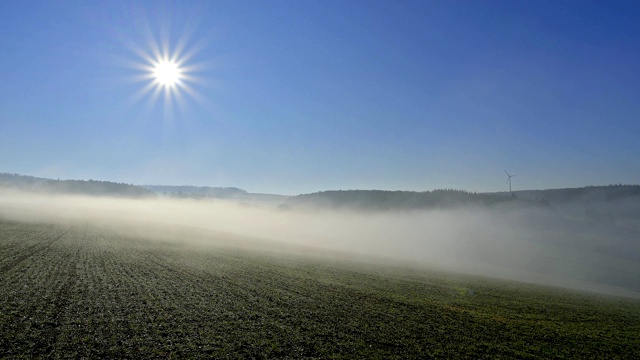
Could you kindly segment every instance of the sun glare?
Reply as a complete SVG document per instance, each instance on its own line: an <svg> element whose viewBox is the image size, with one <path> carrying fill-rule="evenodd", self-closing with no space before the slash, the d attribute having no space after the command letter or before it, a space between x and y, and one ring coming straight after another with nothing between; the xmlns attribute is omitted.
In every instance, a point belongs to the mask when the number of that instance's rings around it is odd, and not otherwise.
<svg viewBox="0 0 640 360"><path fill-rule="evenodd" d="M181 70L178 64L172 61L162 60L155 64L153 71L153 75L157 84L167 87L172 87L176 85L181 79Z"/></svg>
<svg viewBox="0 0 640 360"><path fill-rule="evenodd" d="M186 109L187 99L193 100L201 104L205 102L197 90L197 86L206 83L198 74L204 67L203 63L194 63L194 57L199 54L202 45L197 46L190 40L188 35L177 34L178 41L171 43L167 31L160 31L161 36L156 36L152 32L148 33L145 40L142 44L132 40L126 44L139 59L132 61L127 60L137 72L132 78L135 82L142 82L146 84L136 92L131 99L132 104L146 98L149 112L159 103L163 105L166 119L173 118L174 105L178 106L181 111Z"/></svg>

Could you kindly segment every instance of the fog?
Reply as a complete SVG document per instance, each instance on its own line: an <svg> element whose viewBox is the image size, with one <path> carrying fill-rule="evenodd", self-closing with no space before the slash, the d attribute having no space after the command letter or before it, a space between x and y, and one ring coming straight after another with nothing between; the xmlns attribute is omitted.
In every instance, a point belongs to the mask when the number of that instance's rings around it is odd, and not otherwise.
<svg viewBox="0 0 640 360"><path fill-rule="evenodd" d="M456 207L451 209L371 212L314 208L283 209L273 206L250 205L221 200L199 200L162 198L139 200L61 195L47 195L3 190L0 194L0 218L33 222L71 222L88 223L135 236L182 242L196 246L228 246L280 253L291 253L335 259L440 269L571 288L640 297L640 272L636 232L625 233L619 229L595 228L536 209L473 207Z"/></svg>

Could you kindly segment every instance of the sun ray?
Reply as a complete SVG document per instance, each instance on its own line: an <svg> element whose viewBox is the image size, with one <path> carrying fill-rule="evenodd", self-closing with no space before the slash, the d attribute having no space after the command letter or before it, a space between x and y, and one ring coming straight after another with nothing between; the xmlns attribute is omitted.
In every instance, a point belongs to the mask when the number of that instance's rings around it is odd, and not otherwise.
<svg viewBox="0 0 640 360"><path fill-rule="evenodd" d="M130 38L126 39L125 47L135 56L128 59L128 67L136 72L129 77L131 81L144 84L133 95L130 99L132 103L145 103L146 113L161 110L165 125L175 120L173 112L177 110L181 114L188 114L188 105L192 102L201 106L208 102L197 90L209 83L200 74L207 71L207 67L202 63L202 59L194 61L206 47L206 41L202 39L194 41L193 37L197 32L193 23L185 24L182 32L172 32L171 21L167 20L153 27L146 19L142 19L140 23L141 37L136 40Z"/></svg>
<svg viewBox="0 0 640 360"><path fill-rule="evenodd" d="M186 91L188 94L189 85L195 77L191 74L192 68L184 65L186 61L181 52L176 50L172 51L168 41L154 39L149 46L150 51L146 52L139 48L134 51L144 63L136 63L135 68L142 72L137 78L149 83L134 95L137 99L146 95L150 95L151 101L155 103L161 100L164 104L163 108L166 115L173 110L172 102L177 102L177 99L182 97L180 93Z"/></svg>

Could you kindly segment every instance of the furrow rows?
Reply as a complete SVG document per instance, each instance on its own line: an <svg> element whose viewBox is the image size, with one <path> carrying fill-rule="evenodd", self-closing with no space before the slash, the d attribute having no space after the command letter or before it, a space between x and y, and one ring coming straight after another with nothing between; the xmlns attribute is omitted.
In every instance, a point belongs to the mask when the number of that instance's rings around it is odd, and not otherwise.
<svg viewBox="0 0 640 360"><path fill-rule="evenodd" d="M68 227L63 230L56 229L57 234L51 235L37 239L30 245L24 246L17 254L7 254L6 260L0 267L0 274L6 272L19 265L25 260L49 249L55 242L59 240L68 233L69 229Z"/></svg>
<svg viewBox="0 0 640 360"><path fill-rule="evenodd" d="M12 346L0 346L0 349L12 349L17 348L30 349L28 353L19 354L24 356L35 357L46 355L54 342L55 330L59 325L60 312L64 310L64 302L67 297L65 289L73 278L71 266L74 260L63 246L54 245L65 237L70 235L67 229L60 233L42 240L43 244L35 247L33 253L26 257L6 271L0 274L2 289L0 297L0 302L7 311L3 314L8 318L0 324L2 333L15 333L14 337L2 339ZM7 353L3 355L17 356L18 354Z"/></svg>

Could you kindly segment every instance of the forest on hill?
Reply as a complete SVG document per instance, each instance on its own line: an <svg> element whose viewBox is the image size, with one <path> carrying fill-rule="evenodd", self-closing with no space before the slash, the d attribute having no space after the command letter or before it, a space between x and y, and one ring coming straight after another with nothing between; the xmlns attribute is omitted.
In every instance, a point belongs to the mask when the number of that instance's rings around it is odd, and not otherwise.
<svg viewBox="0 0 640 360"><path fill-rule="evenodd" d="M469 205L484 206L492 206L504 204L532 207L539 207L546 208L550 205L543 199L530 200L502 194L478 193L461 190L445 189L419 192L411 191L365 190L345 190L325 191L308 194L299 195L291 198L287 205L293 207L317 206L331 208L342 208L362 210L386 210L444 208Z"/></svg>
<svg viewBox="0 0 640 360"><path fill-rule="evenodd" d="M131 198L146 198L155 197L155 194L151 191L135 185L105 181L89 180L57 180L13 174L0 173L0 188L14 189L26 191L55 194L67 194L97 196L105 196Z"/></svg>
<svg viewBox="0 0 640 360"><path fill-rule="evenodd" d="M142 187L162 196L181 198L234 198L247 195L247 191L234 187L221 187L199 186L190 186L186 185L180 186L156 185L142 185Z"/></svg>
<svg viewBox="0 0 640 360"><path fill-rule="evenodd" d="M640 199L640 185L633 185L613 184L604 186L589 186L577 188L568 188L537 190L529 190L513 191L517 196L527 198L543 198L555 203L566 202L592 202L596 201L603 202L610 202L620 200L633 198Z"/></svg>
<svg viewBox="0 0 640 360"><path fill-rule="evenodd" d="M99 196L108 196L134 198L146 198L155 197L155 194L151 191L138 186L128 184L105 181L87 180L89 181L79 180L49 180L40 187L41 191L52 193L56 193Z"/></svg>

